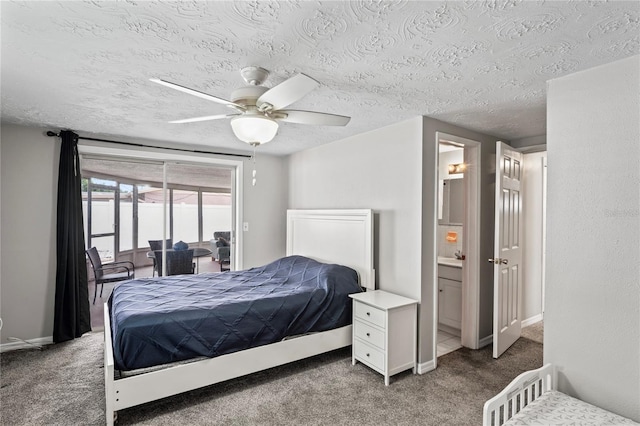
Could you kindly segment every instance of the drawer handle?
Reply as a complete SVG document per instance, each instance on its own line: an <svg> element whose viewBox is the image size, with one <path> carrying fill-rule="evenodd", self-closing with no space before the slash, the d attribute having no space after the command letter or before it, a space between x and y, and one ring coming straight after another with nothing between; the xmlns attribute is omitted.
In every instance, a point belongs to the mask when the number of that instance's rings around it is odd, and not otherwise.
<svg viewBox="0 0 640 426"><path fill-rule="evenodd" d="M366 315L369 316L370 316L370 312L367 312Z"/></svg>
<svg viewBox="0 0 640 426"><path fill-rule="evenodd" d="M368 353L365 355L368 357L370 357L370 354Z"/></svg>
<svg viewBox="0 0 640 426"><path fill-rule="evenodd" d="M366 334L367 337L370 337L370 333L368 331Z"/></svg>

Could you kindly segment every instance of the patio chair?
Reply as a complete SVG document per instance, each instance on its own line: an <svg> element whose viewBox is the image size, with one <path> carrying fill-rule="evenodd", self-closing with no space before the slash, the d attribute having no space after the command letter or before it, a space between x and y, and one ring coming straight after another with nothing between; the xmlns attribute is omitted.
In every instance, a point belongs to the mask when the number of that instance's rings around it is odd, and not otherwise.
<svg viewBox="0 0 640 426"><path fill-rule="evenodd" d="M133 263L128 261L121 261L109 263L103 265L96 247L92 247L86 251L93 270L95 282L95 286L93 304L95 303L98 285L101 285L101 298L103 291L104 283L118 282L135 278L135 267Z"/></svg>
<svg viewBox="0 0 640 426"><path fill-rule="evenodd" d="M162 244L162 240L148 240L149 245L151 251L161 250L163 249ZM165 242L165 248L167 249L171 249L173 245L172 240L173 239L166 239ZM153 259L153 264L152 277L156 275L154 274L158 271L156 261L154 257Z"/></svg>
<svg viewBox="0 0 640 426"><path fill-rule="evenodd" d="M194 249L189 249L187 250L174 250L166 252L167 266L167 276L173 275L190 274L194 274L195 268L195 264L193 261L193 257ZM154 253L158 270L158 276L163 276L162 250L156 250Z"/></svg>
<svg viewBox="0 0 640 426"><path fill-rule="evenodd" d="M211 250L215 255L214 259L220 264L221 271L228 271L230 263L230 249L231 231L218 231L213 233L214 239L210 240L211 246Z"/></svg>

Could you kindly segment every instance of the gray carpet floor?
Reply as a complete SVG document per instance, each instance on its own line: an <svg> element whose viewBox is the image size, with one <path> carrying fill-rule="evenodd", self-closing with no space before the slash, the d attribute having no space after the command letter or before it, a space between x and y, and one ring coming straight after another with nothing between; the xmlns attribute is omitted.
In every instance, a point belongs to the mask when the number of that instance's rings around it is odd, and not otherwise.
<svg viewBox="0 0 640 426"><path fill-rule="evenodd" d="M330 424L355 425L383 424L404 425L481 425L483 404L522 372L542 366L542 324L536 329L525 329L525 335L497 360L492 359L490 347L475 351L464 348L438 358L438 369L423 375L413 375L410 370L392 377L390 386L385 387L383 377L359 363L352 367L349 347L244 377L132 408L119 412L118 424L165 425L326 425ZM90 333L79 339L47 347L42 351L33 349L10 352L0 355L0 425L105 425L102 355L102 333Z"/></svg>

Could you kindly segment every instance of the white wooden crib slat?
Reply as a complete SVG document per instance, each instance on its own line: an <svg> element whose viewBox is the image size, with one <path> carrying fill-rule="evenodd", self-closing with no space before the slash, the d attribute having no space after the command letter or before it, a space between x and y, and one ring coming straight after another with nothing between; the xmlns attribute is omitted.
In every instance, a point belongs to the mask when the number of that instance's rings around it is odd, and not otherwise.
<svg viewBox="0 0 640 426"><path fill-rule="evenodd" d="M512 417L534 400L549 390L556 389L555 372L551 364L547 364L541 368L523 373L517 377L501 392L485 403L483 414L483 426L501 426Z"/></svg>

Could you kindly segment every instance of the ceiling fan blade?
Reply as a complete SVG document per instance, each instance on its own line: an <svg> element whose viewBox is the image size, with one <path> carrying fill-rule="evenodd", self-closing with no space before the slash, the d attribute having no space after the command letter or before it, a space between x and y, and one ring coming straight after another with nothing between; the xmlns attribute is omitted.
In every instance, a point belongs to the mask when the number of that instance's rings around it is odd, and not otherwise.
<svg viewBox="0 0 640 426"><path fill-rule="evenodd" d="M333 114L317 112L296 110L280 110L276 113L283 113L287 116L277 120L281 121L304 124L315 125L344 126L348 124L351 118L350 117Z"/></svg>
<svg viewBox="0 0 640 426"><path fill-rule="evenodd" d="M232 107L237 108L244 110L244 107L240 105L224 99L213 96L178 84L155 78L151 78L150 81L185 93L218 103Z"/></svg>
<svg viewBox="0 0 640 426"><path fill-rule="evenodd" d="M178 120L169 121L169 123L176 124L188 123L213 120L234 117L242 114L219 114L221 115L204 116Z"/></svg>
<svg viewBox="0 0 640 426"><path fill-rule="evenodd" d="M265 92L257 99L256 104L259 108L263 109L262 104L268 104L272 106L272 110L278 110L291 104L305 96L305 95L319 86L319 82L303 74L297 74Z"/></svg>

